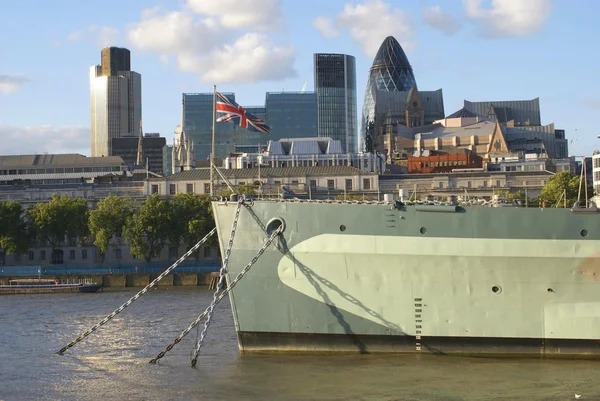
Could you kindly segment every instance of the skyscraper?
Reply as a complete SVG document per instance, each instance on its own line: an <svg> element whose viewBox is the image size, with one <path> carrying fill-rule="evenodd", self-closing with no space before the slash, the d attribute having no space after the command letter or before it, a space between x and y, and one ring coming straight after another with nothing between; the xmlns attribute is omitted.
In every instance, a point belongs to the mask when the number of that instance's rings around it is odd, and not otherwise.
<svg viewBox="0 0 600 401"><path fill-rule="evenodd" d="M318 137L329 137L340 142L345 153L354 153L357 149L357 130L356 125L357 121L356 77L355 58L351 55L318 53L314 57L314 69L315 88L317 103Z"/></svg>
<svg viewBox="0 0 600 401"><path fill-rule="evenodd" d="M130 53L128 49L113 47L102 48L100 65L90 67L90 101L91 123L91 157L112 156L112 139L121 137L138 136L142 111L141 96L141 74L130 70Z"/></svg>
<svg viewBox="0 0 600 401"><path fill-rule="evenodd" d="M362 113L359 149L371 152L387 153L391 150L385 148L381 135L399 130L398 125L409 127L415 127L429 124L438 119L444 118L443 97L441 89L434 91L419 91L412 68L404 51L395 38L389 36L382 43L372 63L366 87Z"/></svg>

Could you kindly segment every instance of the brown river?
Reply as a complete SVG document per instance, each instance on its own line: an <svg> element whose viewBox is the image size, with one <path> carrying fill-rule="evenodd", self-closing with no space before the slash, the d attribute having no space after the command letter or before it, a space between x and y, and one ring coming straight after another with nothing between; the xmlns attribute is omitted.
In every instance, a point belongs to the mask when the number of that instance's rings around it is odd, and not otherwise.
<svg viewBox="0 0 600 401"><path fill-rule="evenodd" d="M327 356L239 355L230 307L226 299L217 307L196 367L190 367L190 355L199 332L195 329L156 365L148 364L149 360L168 344L211 302L213 292L203 288L163 288L146 294L111 321L61 356L54 353L136 293L136 289L127 288L92 294L9 295L0 297L0 400L261 400L600 400L600 362L527 359L492 359L421 355L387 356L365 355Z"/></svg>

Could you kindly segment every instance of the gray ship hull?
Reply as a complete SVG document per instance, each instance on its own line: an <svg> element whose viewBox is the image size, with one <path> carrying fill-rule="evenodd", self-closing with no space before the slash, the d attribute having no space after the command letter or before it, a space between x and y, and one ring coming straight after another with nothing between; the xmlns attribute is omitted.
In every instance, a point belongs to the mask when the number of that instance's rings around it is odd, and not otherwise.
<svg viewBox="0 0 600 401"><path fill-rule="evenodd" d="M600 357L600 233L597 213L576 213L566 209L554 209L424 206L395 206L391 204L356 204L258 201L242 208L229 263L228 281L232 280L257 252L268 236L266 228L274 218L285 222L285 231L266 251L229 295L241 352L425 352L442 354ZM236 207L235 203L213 202L222 255L228 243Z"/></svg>

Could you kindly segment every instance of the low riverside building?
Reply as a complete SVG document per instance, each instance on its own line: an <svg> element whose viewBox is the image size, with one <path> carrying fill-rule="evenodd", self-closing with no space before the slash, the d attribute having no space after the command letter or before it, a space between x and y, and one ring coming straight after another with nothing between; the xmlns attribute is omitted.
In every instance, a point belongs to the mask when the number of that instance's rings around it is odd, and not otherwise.
<svg viewBox="0 0 600 401"><path fill-rule="evenodd" d="M379 184L379 177L376 173L363 171L354 167L344 166L319 166L315 167L293 167L229 169L223 169L219 170L228 181L234 186L251 184L255 185L260 183L264 196L279 196L284 186L298 196L319 197L334 196L345 193L377 193ZM179 193L210 194L210 169L194 169L177 173L164 178L151 178L145 182L145 195L151 195L156 193L162 196L173 196ZM215 172L215 194L227 190L226 182Z"/></svg>
<svg viewBox="0 0 600 401"><path fill-rule="evenodd" d="M459 150L446 152L426 150L422 152L416 152L411 156L409 156L407 161L408 173L448 173L455 169L476 168L481 168L484 160L479 156L472 154L468 149L457 149Z"/></svg>
<svg viewBox="0 0 600 401"><path fill-rule="evenodd" d="M85 198L91 208L98 201L112 195L121 197L128 196L135 200L145 198L143 181L149 175L144 171L131 171L122 158L117 156L99 157L87 157L80 154L45 154L41 155L32 155L0 156L0 201L17 201L27 208L35 203L50 200L54 194Z"/></svg>
<svg viewBox="0 0 600 401"><path fill-rule="evenodd" d="M539 196L543 187L554 174L550 171L486 171L482 168L468 171L455 171L443 174L421 174L387 175L380 177L380 188L383 193L398 193L402 190L408 191L411 196L416 193L417 197L423 197L429 195L439 196L462 195L466 193L470 196L485 198L489 198L496 192L500 190L516 191L521 189L527 191L528 197L533 198Z"/></svg>
<svg viewBox="0 0 600 401"><path fill-rule="evenodd" d="M127 166L121 157L114 156L102 157L87 157L80 154L44 154L40 155L12 155L0 156L0 185L25 185L48 184L68 184L90 182L95 178L108 175L117 176L132 176Z"/></svg>

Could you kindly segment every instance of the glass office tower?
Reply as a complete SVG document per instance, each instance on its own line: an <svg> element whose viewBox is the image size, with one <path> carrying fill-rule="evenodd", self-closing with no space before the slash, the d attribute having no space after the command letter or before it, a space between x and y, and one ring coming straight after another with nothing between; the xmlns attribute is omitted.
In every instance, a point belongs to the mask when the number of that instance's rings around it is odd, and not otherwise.
<svg viewBox="0 0 600 401"><path fill-rule="evenodd" d="M369 78L366 86L363 107L360 136L362 140L365 135L367 122L374 122L375 118L375 91L394 92L404 92L416 87L416 80L411 66L404 51L395 38L389 36L382 43L375 57L369 73Z"/></svg>
<svg viewBox="0 0 600 401"><path fill-rule="evenodd" d="M265 106L243 106L247 112L264 121L269 125L271 134L251 131L240 127L234 123L229 122L215 123L215 157L222 158L233 152L244 152L251 153L256 152L259 147L266 148L268 141L284 138L317 137L317 117L316 96L314 92L278 92L276 93L266 93ZM213 97L213 93L200 93L198 94L183 94L184 129L194 143L196 161L205 160L209 157L211 150ZM223 93L230 100L235 101L235 93Z"/></svg>
<svg viewBox="0 0 600 401"><path fill-rule="evenodd" d="M340 141L345 153L354 153L357 149L357 122L356 75L355 58L351 55L318 53L314 57L314 66L315 88L317 104L318 128L318 136L331 138Z"/></svg>

